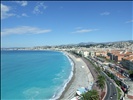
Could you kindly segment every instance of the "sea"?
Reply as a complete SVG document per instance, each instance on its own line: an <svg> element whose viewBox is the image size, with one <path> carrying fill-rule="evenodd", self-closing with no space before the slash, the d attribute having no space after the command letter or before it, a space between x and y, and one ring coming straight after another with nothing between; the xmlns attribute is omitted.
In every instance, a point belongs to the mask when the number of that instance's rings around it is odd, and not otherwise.
<svg viewBox="0 0 133 100"><path fill-rule="evenodd" d="M21 51L17 50L11 51L12 50L6 51L8 50L5 50L1 51L1 99L4 100L55 100L59 98L64 90L67 84L71 79L73 75L73 63L69 57L64 53L63 52L51 51L33 51L35 50L29 51Z"/></svg>

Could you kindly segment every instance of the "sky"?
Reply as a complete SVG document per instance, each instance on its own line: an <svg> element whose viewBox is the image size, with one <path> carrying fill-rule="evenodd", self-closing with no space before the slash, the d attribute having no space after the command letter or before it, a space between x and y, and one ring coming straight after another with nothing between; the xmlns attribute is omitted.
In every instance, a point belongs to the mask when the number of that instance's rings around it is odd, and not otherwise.
<svg viewBox="0 0 133 100"><path fill-rule="evenodd" d="M133 39L133 25L132 27L133 21L133 2L131 1L118 1L120 2L114 1L59 1L2 1L1 4L1 46L4 47L24 47L43 46L48 45L55 46L53 45L71 44L75 44L83 42L97 42L95 43L107 42L131 40Z"/></svg>

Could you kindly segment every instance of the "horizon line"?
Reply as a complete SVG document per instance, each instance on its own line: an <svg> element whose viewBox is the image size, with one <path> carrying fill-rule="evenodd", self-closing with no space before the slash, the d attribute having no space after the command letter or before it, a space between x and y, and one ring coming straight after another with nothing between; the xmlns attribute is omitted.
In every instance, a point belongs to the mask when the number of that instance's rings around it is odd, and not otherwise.
<svg viewBox="0 0 133 100"><path fill-rule="evenodd" d="M19 46L15 47L16 46L12 47L1 47L1 49L4 48L32 48L30 47L34 48L32 47L37 47L41 46L39 47L44 46L58 46L67 45L65 46L70 45L79 45L81 43L86 43L87 44L88 43L93 44L106 43L120 42L133 41L132 39L130 40L122 40L116 41L102 42L87 42L73 43L66 44L52 45L43 45L39 46L41 45L35 46L25 46L17 47Z"/></svg>

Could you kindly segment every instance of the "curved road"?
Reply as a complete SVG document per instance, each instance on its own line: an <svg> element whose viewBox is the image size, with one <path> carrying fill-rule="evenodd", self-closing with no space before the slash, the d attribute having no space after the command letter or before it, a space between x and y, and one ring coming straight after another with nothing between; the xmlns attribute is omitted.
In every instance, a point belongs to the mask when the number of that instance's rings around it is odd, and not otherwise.
<svg viewBox="0 0 133 100"><path fill-rule="evenodd" d="M117 90L114 84L104 73L103 71L102 74L103 75L104 75L106 79L107 89L107 93L104 100L117 100Z"/></svg>
<svg viewBox="0 0 133 100"><path fill-rule="evenodd" d="M110 79L111 78L107 77L107 75L103 72L100 73L105 76L106 80L107 88L107 93L104 99L105 100L117 100L117 92L116 88L114 84ZM89 60L86 60L86 59L82 57L83 61L86 63L92 74L95 80L96 80L97 76L97 74L94 68L95 67L91 67L93 66L87 61Z"/></svg>

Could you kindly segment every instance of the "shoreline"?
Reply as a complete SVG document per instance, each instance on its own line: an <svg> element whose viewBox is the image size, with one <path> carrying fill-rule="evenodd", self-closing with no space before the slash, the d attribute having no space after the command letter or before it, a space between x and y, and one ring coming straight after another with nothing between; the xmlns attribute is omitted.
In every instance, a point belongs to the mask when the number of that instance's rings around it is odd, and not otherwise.
<svg viewBox="0 0 133 100"><path fill-rule="evenodd" d="M61 100L68 99L70 100L71 99L75 96L76 92L77 89L81 87L88 87L89 83L89 82L93 82L93 78L85 62L80 58L76 58L73 54L66 52L62 51L62 54L63 52L66 56L70 57L69 58L73 63L73 75L69 82L67 84L65 88L64 89L64 90L60 96L57 100ZM83 65L84 67L84 68L82 67Z"/></svg>
<svg viewBox="0 0 133 100"><path fill-rule="evenodd" d="M73 67L72 65L73 69L73 75L69 82L67 84L64 91L63 91L61 95L57 100L59 100L63 99L63 98L65 94L68 90L72 83L75 78L75 63L71 57L70 57L68 53L64 52L63 53L67 56L68 56L71 61L73 62Z"/></svg>
<svg viewBox="0 0 133 100"><path fill-rule="evenodd" d="M61 96L63 96L70 85L73 79L75 68L75 63L71 57L69 56L68 52L61 51L57 51L55 52L60 52L61 53L65 56L66 56L69 61L69 62L71 66L71 72L68 78L68 79L64 85L63 83L63 86L61 90L56 94L54 94L52 98L49 100L59 100L57 99L61 100L59 99L63 97Z"/></svg>

